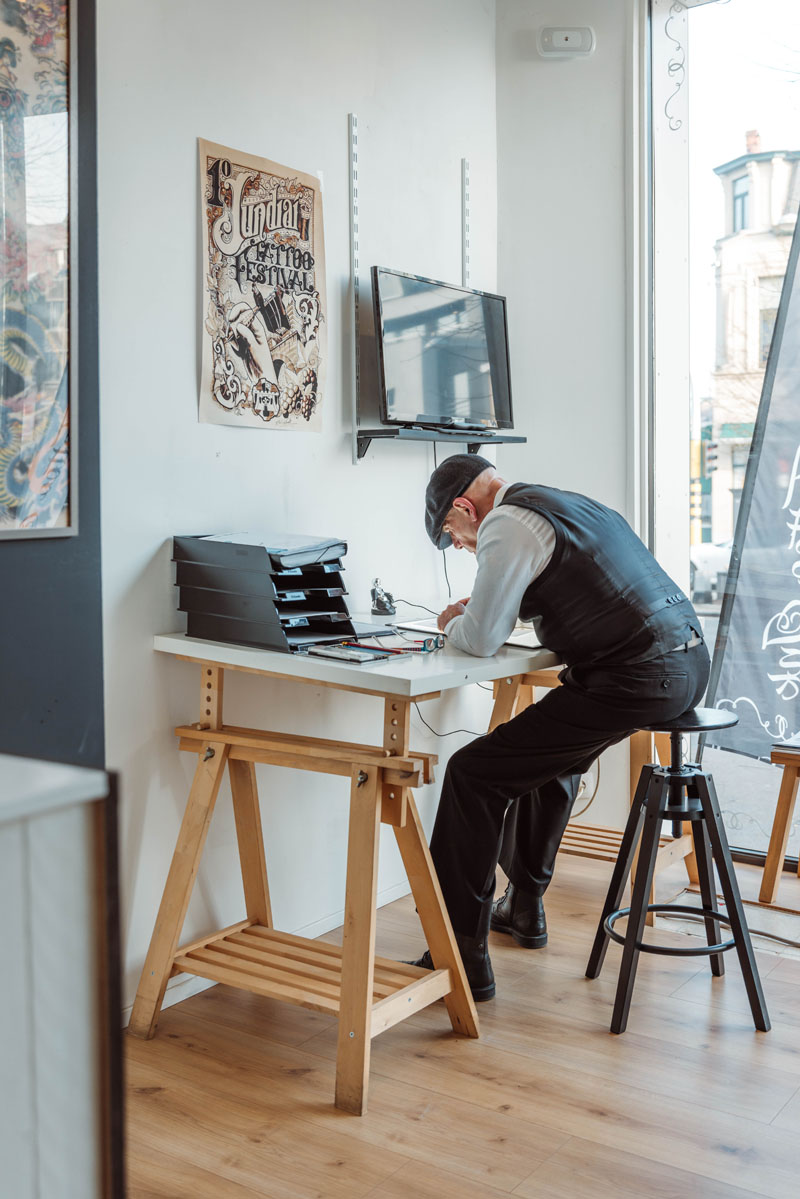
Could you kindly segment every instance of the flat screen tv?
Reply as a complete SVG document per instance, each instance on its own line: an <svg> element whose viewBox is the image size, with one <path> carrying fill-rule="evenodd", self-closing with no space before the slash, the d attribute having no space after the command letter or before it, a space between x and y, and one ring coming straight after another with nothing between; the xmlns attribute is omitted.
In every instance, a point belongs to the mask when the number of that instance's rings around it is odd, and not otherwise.
<svg viewBox="0 0 800 1199"><path fill-rule="evenodd" d="M513 429L505 297L494 295L376 266L371 269L378 356L381 418L385 423L433 428Z"/></svg>

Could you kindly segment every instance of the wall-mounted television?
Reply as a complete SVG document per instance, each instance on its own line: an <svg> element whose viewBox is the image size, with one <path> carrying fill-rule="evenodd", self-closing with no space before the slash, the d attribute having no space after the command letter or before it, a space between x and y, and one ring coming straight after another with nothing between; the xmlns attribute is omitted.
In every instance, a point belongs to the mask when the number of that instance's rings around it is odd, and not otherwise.
<svg viewBox="0 0 800 1199"><path fill-rule="evenodd" d="M377 345L381 420L388 424L455 429L513 429L513 422L505 297L375 266L371 269Z"/></svg>

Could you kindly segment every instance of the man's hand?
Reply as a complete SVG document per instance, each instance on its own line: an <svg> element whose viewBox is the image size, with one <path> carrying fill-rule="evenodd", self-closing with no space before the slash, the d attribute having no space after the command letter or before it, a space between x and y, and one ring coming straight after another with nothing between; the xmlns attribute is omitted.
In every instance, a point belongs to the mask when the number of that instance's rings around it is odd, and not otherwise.
<svg viewBox="0 0 800 1199"><path fill-rule="evenodd" d="M466 601L453 603L445 608L440 614L437 619L437 625L440 630L444 631L447 625L454 617L464 614Z"/></svg>

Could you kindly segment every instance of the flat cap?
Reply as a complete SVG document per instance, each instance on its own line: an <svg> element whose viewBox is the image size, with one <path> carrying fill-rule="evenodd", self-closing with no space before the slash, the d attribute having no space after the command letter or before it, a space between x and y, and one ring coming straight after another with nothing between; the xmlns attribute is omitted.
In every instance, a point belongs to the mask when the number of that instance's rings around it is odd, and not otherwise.
<svg viewBox="0 0 800 1199"><path fill-rule="evenodd" d="M448 457L431 475L426 491L426 507L425 522L428 535L437 548L444 549L452 544L450 536L442 531L442 527L455 499L464 494L475 478L488 468L494 469L493 464L484 458L474 454L461 454Z"/></svg>

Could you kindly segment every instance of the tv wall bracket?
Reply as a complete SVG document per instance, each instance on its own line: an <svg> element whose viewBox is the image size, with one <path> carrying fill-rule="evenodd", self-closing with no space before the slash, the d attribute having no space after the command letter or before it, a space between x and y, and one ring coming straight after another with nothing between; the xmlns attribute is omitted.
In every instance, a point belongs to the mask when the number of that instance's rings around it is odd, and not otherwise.
<svg viewBox="0 0 800 1199"><path fill-rule="evenodd" d="M395 439L403 441L422 441L467 443L467 453L477 453L483 445L506 443L526 443L527 437L501 433L483 432L479 430L448 430L398 426L382 426L374 429L357 429L357 456L359 460L364 457L373 439Z"/></svg>

